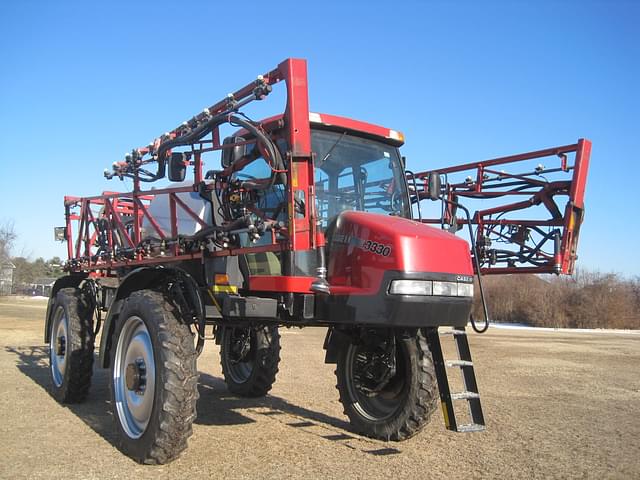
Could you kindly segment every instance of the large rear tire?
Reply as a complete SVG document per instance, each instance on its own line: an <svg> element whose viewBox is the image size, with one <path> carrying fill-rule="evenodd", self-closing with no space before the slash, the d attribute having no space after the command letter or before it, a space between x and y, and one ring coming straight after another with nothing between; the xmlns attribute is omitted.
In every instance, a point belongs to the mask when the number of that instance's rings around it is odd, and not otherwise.
<svg viewBox="0 0 640 480"><path fill-rule="evenodd" d="M279 367L280 355L280 335L277 326L271 325L267 326L241 328L229 327L222 327L220 334L221 338L221 365L225 381L230 392L243 397L258 397L266 395L274 384Z"/></svg>
<svg viewBox="0 0 640 480"><path fill-rule="evenodd" d="M196 417L197 383L196 353L189 327L179 322L172 306L160 293L148 289L131 293L120 313L111 349L110 385L112 406L118 437L118 448L137 462L149 464L163 464L174 460L187 446L187 439L192 435L192 424Z"/></svg>
<svg viewBox="0 0 640 480"><path fill-rule="evenodd" d="M52 394L60 403L79 403L85 400L89 391L93 369L94 347L93 322L93 308L79 289L73 288L63 288L57 292L53 309L51 313L49 354L51 379L53 387Z"/></svg>
<svg viewBox="0 0 640 480"><path fill-rule="evenodd" d="M371 332L363 336L358 344L351 343L341 351L338 357L336 372L337 382L341 402L354 430L363 435L376 439L400 441L411 437L420 431L429 421L432 414L437 408L437 386L433 362L424 336L420 331L410 336L395 335L393 331L385 332Z"/></svg>

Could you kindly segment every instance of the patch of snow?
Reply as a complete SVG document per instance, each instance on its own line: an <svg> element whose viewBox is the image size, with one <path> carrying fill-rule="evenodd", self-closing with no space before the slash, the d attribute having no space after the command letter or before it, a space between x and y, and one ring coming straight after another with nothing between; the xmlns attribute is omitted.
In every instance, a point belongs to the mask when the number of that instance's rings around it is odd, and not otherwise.
<svg viewBox="0 0 640 480"><path fill-rule="evenodd" d="M528 330L544 332L590 333L621 334L640 335L640 330L607 329L595 328L597 329L571 328L562 328L540 327L534 327L523 324L512 323L491 323L489 328L524 330Z"/></svg>

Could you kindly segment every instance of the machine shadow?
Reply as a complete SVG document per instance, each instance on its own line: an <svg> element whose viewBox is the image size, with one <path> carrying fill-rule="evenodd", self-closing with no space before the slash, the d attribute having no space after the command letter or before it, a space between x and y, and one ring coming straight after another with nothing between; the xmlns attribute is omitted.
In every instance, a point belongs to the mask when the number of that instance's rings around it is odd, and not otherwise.
<svg viewBox="0 0 640 480"><path fill-rule="evenodd" d="M110 405L108 383L108 371L94 368L92 383L88 397L85 402L77 404L67 404L66 407L108 442L115 445L116 435ZM8 346L4 349L17 357L17 368L27 377L51 395L51 382L49 368L48 347L42 346L24 346L14 347Z"/></svg>
<svg viewBox="0 0 640 480"><path fill-rule="evenodd" d="M257 398L245 398L235 396L227 391L225 383L222 379L201 372L199 382L200 397L198 403L198 417L195 423L206 425L227 425L241 423L248 423L254 421L237 411L252 409L261 409L260 413L267 416L283 413L311 422L322 424L347 431L350 424L344 420L337 418L293 404L282 398L273 395ZM239 415L243 420L237 419L234 415Z"/></svg>
<svg viewBox="0 0 640 480"><path fill-rule="evenodd" d="M242 410L259 409L261 414L268 415L282 413L347 431L350 425L345 421L292 404L281 398L269 395L261 398L245 398L237 397L229 393L222 379L201 372L198 386L200 397L197 403L198 416L195 423L200 425L227 426L251 423L256 421L243 414ZM88 398L84 403L64 405L104 439L115 446L117 438L110 404L108 370L94 367L92 384ZM48 346L21 346L17 347L7 346L4 350L17 357L17 368L27 377L51 395L51 387L48 360Z"/></svg>

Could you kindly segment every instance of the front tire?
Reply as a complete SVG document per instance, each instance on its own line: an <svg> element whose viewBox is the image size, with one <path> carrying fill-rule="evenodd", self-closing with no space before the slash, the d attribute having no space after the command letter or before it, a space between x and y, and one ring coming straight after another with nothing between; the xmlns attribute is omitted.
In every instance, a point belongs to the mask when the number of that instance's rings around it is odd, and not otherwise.
<svg viewBox="0 0 640 480"><path fill-rule="evenodd" d="M361 434L375 439L400 441L412 437L424 427L437 407L437 386L433 362L424 335L419 331L411 336L397 335L392 331L386 332L371 331L362 336L359 342L350 344L339 353L336 370L337 384L341 402L354 430Z"/></svg>
<svg viewBox="0 0 640 480"><path fill-rule="evenodd" d="M187 439L192 435L192 424L196 417L197 383L196 354L191 333L188 326L180 323L171 304L159 293L148 289L131 293L120 313L111 350L110 386L112 407L117 431L119 435L118 448L139 463L162 464L172 461L187 447Z"/></svg>
<svg viewBox="0 0 640 480"><path fill-rule="evenodd" d="M220 350L222 370L226 384L230 392L243 397L260 397L266 395L274 384L279 367L280 355L280 335L277 326L267 326L242 328L232 327L221 327L221 346Z"/></svg>
<svg viewBox="0 0 640 480"><path fill-rule="evenodd" d="M93 310L90 304L80 290L75 288L63 288L57 292L51 318L49 351L50 371L53 387L52 394L60 403L79 403L85 400L89 391L93 369L94 347L93 322Z"/></svg>

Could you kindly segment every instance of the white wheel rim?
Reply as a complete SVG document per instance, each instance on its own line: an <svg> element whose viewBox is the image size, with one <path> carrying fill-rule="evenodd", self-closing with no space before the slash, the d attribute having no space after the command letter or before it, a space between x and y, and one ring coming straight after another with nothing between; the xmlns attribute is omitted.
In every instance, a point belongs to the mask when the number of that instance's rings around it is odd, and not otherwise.
<svg viewBox="0 0 640 480"><path fill-rule="evenodd" d="M125 321L117 342L113 372L113 382L118 419L125 433L131 438L136 439L142 436L146 430L152 413L155 394L155 381L156 373L152 342L148 329L140 317L132 316Z"/></svg>
<svg viewBox="0 0 640 480"><path fill-rule="evenodd" d="M55 313L50 338L50 363L52 378L56 387L61 387L63 383L68 355L69 346L68 335L68 320L63 307L59 306Z"/></svg>

